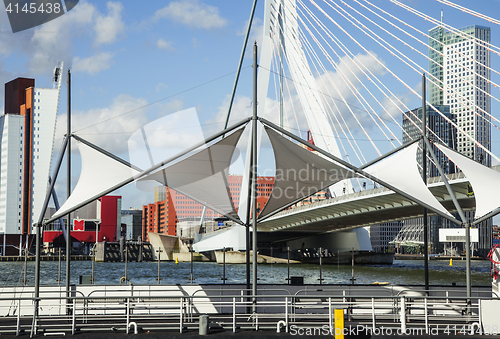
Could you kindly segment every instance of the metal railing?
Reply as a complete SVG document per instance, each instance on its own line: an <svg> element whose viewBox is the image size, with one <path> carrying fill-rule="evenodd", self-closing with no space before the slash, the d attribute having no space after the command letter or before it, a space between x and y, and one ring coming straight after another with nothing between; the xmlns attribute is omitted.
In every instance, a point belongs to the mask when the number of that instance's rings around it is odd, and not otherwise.
<svg viewBox="0 0 500 339"><path fill-rule="evenodd" d="M296 331L306 328L314 328L331 333L335 330L334 309L342 309L344 314L344 328L379 333L381 329L394 333L418 333L427 334L452 328L475 333L481 333L481 301L499 298L473 296L469 307L467 297L454 295L425 296L416 292L412 294L370 296L362 291L347 293L340 290L300 290L293 295L279 291L268 291L266 295L256 295L256 313L252 312L252 297L247 290L220 291L219 295L207 294L208 290L194 290L191 294L171 288L143 293L120 291L116 292L97 290L86 296L74 291L71 297L66 297L64 292L40 293L38 313L32 295L0 296L0 333L12 333L18 335L24 332L53 334L98 331L117 331L125 333L143 331L171 331L180 332L198 329L198 316L204 314L210 315L211 326L222 330L234 332L238 329L262 329Z"/></svg>

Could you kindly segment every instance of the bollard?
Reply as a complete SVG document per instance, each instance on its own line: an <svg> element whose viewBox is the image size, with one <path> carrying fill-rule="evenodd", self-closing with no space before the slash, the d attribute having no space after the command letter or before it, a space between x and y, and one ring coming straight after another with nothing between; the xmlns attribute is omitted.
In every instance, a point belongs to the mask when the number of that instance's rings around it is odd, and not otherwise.
<svg viewBox="0 0 500 339"><path fill-rule="evenodd" d="M199 335L206 335L208 334L209 326L209 316L207 315L200 315L199 318Z"/></svg>

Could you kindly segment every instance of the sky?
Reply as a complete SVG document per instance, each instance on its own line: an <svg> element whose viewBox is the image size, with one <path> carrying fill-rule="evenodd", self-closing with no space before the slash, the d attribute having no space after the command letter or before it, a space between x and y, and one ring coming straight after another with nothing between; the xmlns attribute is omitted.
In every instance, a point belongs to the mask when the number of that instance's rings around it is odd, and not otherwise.
<svg viewBox="0 0 500 339"><path fill-rule="evenodd" d="M204 137L222 129L224 122L253 1L248 0L110 1L81 0L73 10L51 22L17 33L12 33L6 13L0 10L0 81L5 83L17 77L35 77L37 87L51 87L52 73L58 62L64 61L64 74L70 67L72 76L72 131L78 135L123 158L128 159L128 139L142 126L173 113L195 107L199 121L184 121L165 131L166 136L158 144L179 150L198 137L192 134L199 124ZM314 49L327 72L318 72L319 63L310 67L323 93L328 93L332 103L337 102L343 114L345 131L352 139L350 143L339 133L339 141L345 149L345 158L358 165L390 150L398 142L386 132L387 137L378 129L368 113L369 109L359 103L352 92L340 82L341 74L334 64L344 71L351 69L352 63L336 48L339 54L321 50L312 40L308 56ZM379 77L385 86L410 109L420 107L421 99L411 91L421 92L421 73L413 70L361 32L334 10L337 4L354 15L340 0L330 1L297 1L300 11L309 8L375 76ZM436 19L444 12L444 22L457 28L477 24L491 27L492 45L500 46L500 26L435 1L427 0L407 0L402 2ZM355 87L392 130L397 139L401 139L401 104L395 105L372 85L360 71L349 77ZM411 45L415 50L409 48L367 21L363 23L415 62L415 66L428 70L427 47L395 30L361 7L359 3L368 4L363 0L346 2ZM246 53L231 117L233 123L252 114L252 54L250 48ZM308 127L291 85L284 102L286 127L305 138ZM423 32L427 32L435 25L385 0L372 0L373 4ZM153 201L153 194L130 185L114 193L122 196L122 209L139 208ZM61 92L53 157L58 155L66 127L67 88L65 75ZM497 0L454 1L459 4L494 18L500 18L500 7ZM250 46L255 42L259 45L262 40L264 1L258 1L249 41ZM277 121L276 83L271 76L269 96L262 115ZM62 170L56 186L60 202L66 198L66 171ZM73 147L72 187L76 185L80 169L78 151ZM264 141L261 156L265 168L271 166L269 145ZM493 127L492 152L500 156L499 132ZM492 115L500 119L498 102L492 100ZM491 67L497 69L499 56L492 54ZM364 155L357 155L350 147L354 142ZM426 43L428 39L412 30L407 30ZM492 80L500 84L500 77L492 72ZM339 84L336 90L324 78ZM492 95L499 97L498 88L492 88ZM1 86L0 101L5 96ZM342 104L343 97L350 105Z"/></svg>

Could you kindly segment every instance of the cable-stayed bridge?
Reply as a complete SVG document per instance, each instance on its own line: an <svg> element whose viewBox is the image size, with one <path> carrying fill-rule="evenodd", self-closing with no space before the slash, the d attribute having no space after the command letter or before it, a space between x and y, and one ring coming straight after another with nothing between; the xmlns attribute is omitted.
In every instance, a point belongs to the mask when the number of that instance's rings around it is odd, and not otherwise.
<svg viewBox="0 0 500 339"><path fill-rule="evenodd" d="M386 188L381 187L344 195L334 198L319 201L285 210L261 222L257 230L265 232L301 232L308 234L347 230L353 228L423 216L423 208L419 205ZM475 200L473 195L469 194L469 182L462 172L447 175L450 184L463 210L471 210L475 208ZM440 176L427 179L429 189L448 210L455 212L451 198ZM500 172L500 166L495 166L495 170Z"/></svg>

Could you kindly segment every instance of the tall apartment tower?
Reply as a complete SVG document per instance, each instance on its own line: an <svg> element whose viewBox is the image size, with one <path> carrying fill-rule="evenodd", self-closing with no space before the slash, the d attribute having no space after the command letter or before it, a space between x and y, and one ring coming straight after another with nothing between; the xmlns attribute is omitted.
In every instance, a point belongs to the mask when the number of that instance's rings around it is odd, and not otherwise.
<svg viewBox="0 0 500 339"><path fill-rule="evenodd" d="M490 83L490 53L487 47L490 41L490 28L475 25L465 27L456 32L449 32L441 27L435 27L429 31L429 55L430 59L429 64L430 81L433 77L438 79L439 84L429 81L429 100L432 105L449 105L451 114L455 117L458 127L487 149L491 151L491 127L489 114L491 114ZM491 157L471 140L457 131L457 151L487 166L491 166Z"/></svg>
<svg viewBox="0 0 500 339"><path fill-rule="evenodd" d="M476 145L475 141L491 151L491 133L490 116L491 112L490 85L490 52L487 47L491 41L490 28L476 25L463 27L460 31L450 32L439 26L429 30L429 58L429 73L438 79L440 85L429 83L429 100L432 105L449 105L451 114L454 118L459 129L463 131L474 140L472 141L461 132L457 130L456 150L461 153L487 166L491 166L491 157L482 149ZM485 255L492 245L492 219L488 219L476 226L479 230L479 242L476 247L480 255ZM468 220L473 220L475 211L469 211L465 213Z"/></svg>
<svg viewBox="0 0 500 339"><path fill-rule="evenodd" d="M0 117L0 233L4 235L31 234L33 224L38 221L42 209L48 186L53 148L58 107L61 84L62 67L57 67L54 73L54 88L36 88L34 79L18 78L5 84L5 114Z"/></svg>

